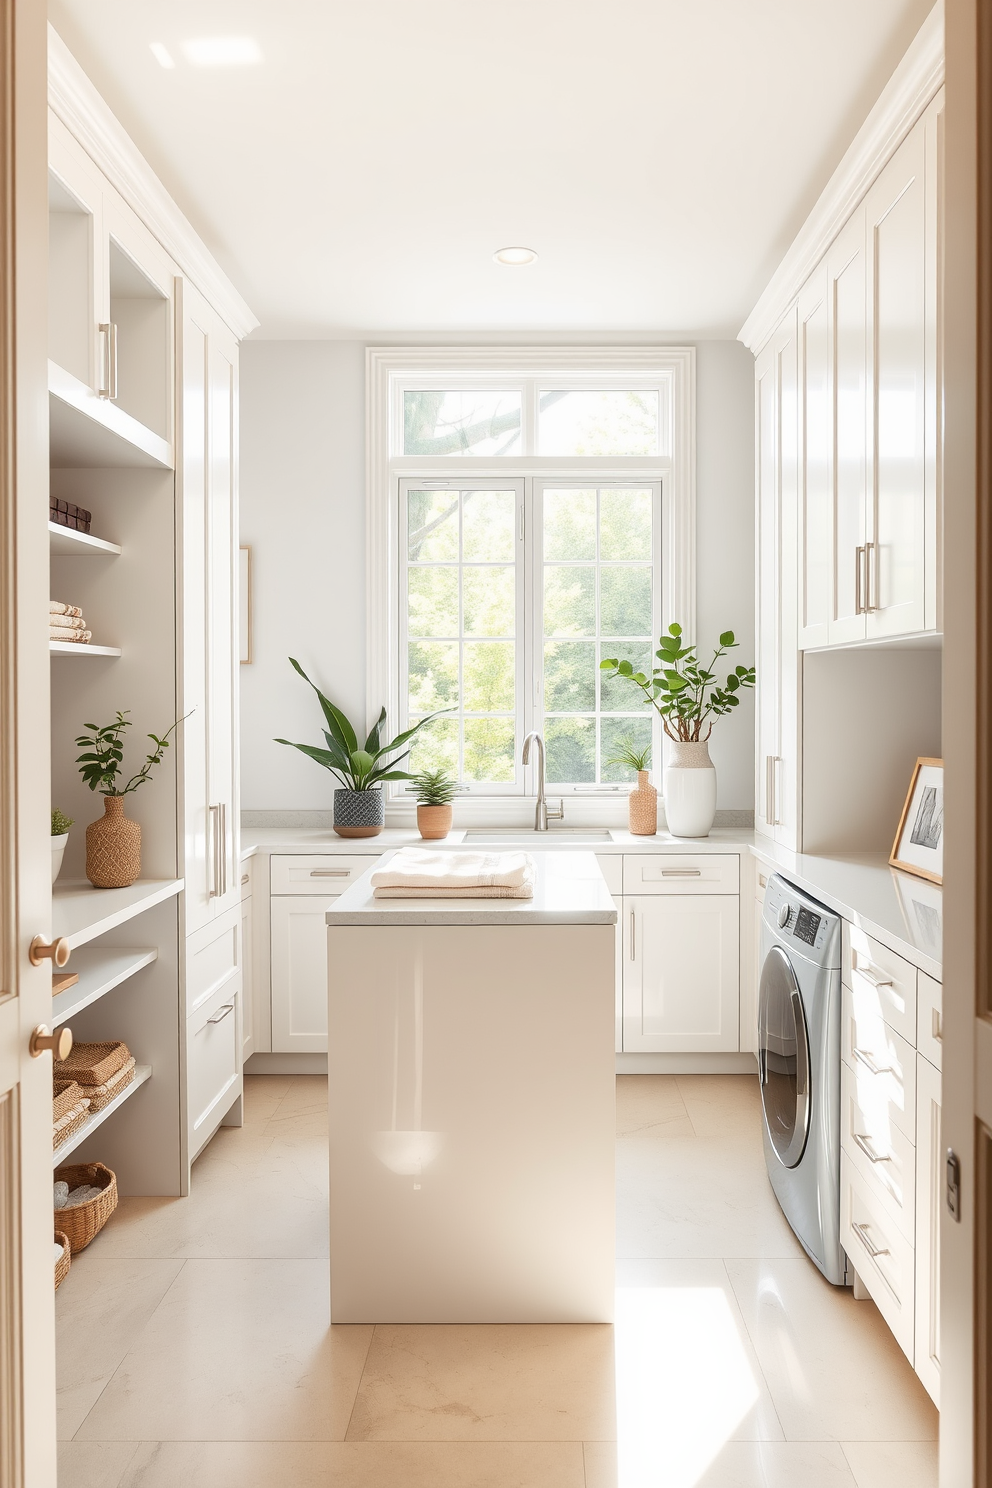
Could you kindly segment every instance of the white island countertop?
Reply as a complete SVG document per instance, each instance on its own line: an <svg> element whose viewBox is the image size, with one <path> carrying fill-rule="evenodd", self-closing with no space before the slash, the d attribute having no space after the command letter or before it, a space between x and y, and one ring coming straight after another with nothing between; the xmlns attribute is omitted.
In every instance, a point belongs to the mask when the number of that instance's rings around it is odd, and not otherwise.
<svg viewBox="0 0 992 1488"><path fill-rule="evenodd" d="M328 925L392 926L405 925L604 925L617 923L617 910L592 851L556 851L531 853L536 870L533 899L414 899L375 899L371 881L372 868L329 906L325 914ZM386 852L376 867L387 861L392 853Z"/></svg>

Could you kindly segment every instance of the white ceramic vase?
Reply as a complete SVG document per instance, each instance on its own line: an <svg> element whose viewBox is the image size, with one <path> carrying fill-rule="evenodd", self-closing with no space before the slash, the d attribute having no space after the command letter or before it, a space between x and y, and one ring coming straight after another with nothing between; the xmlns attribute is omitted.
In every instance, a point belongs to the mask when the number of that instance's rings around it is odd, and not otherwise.
<svg viewBox="0 0 992 1488"><path fill-rule="evenodd" d="M668 830L674 837L695 838L708 836L715 816L717 793L717 780L706 742L694 743L675 742L670 744L670 756L664 772L664 803Z"/></svg>
<svg viewBox="0 0 992 1488"><path fill-rule="evenodd" d="M52 860L52 884L54 885L60 871L69 833L54 835L51 838Z"/></svg>

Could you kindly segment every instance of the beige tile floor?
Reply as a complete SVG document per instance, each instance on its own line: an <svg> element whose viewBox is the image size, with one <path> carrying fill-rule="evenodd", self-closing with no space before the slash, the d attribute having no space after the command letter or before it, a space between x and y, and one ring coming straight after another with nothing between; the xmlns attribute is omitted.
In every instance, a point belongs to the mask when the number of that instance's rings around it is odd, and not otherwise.
<svg viewBox="0 0 992 1488"><path fill-rule="evenodd" d="M109 1227L76 1262L58 1295L60 1488L647 1488L935 1488L937 1415L874 1307L827 1285L805 1258L778 1210L763 1168L756 1083L745 1077L628 1076L618 1079L618 1301L616 1326L328 1327L326 1208L326 1082L317 1077L248 1078L245 1127L222 1130L197 1163L189 1200L125 1199Z"/></svg>

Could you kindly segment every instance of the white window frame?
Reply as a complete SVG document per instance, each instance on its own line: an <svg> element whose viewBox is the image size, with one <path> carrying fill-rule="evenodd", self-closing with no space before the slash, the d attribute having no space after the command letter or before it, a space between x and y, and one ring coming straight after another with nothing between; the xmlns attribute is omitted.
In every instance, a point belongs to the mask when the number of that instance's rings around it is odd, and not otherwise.
<svg viewBox="0 0 992 1488"><path fill-rule="evenodd" d="M398 540L399 481L404 477L438 477L438 459L402 456L402 400L393 393L406 387L468 387L481 376L487 386L516 384L521 379L553 379L554 387L602 388L668 385L668 409L662 411L662 429L667 423L668 451L650 456L585 458L578 464L557 456L447 457L443 463L453 485L483 477L547 482L661 480L662 496L660 543L661 628L677 619L691 638L695 635L695 348L689 347L379 347L367 349L366 528L367 714L372 718L385 701L391 721L399 718L398 678L399 597ZM523 820L528 795L463 796L459 809L462 820ZM607 802L616 812L617 792L585 788L569 816L607 819L600 807ZM412 813L412 803L392 793L387 803L393 812ZM536 418L536 395L524 400L525 429ZM536 789L532 766L524 775L525 792Z"/></svg>

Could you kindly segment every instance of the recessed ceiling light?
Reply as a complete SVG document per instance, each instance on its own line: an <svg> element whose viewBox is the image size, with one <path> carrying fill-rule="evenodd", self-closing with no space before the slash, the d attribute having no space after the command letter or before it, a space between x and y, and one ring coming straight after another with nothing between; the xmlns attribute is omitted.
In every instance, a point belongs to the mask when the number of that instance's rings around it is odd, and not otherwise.
<svg viewBox="0 0 992 1488"><path fill-rule="evenodd" d="M535 251L525 247L517 246L512 246L499 249L493 256L496 262L504 265L519 266L531 264L537 260L538 255Z"/></svg>
<svg viewBox="0 0 992 1488"><path fill-rule="evenodd" d="M193 65L201 67L219 67L249 65L259 63L262 59L261 49L253 38L229 36L195 38L183 43L183 52Z"/></svg>
<svg viewBox="0 0 992 1488"><path fill-rule="evenodd" d="M175 63L170 53L163 43L157 41L150 44L150 50L161 67L165 69L175 69Z"/></svg>

